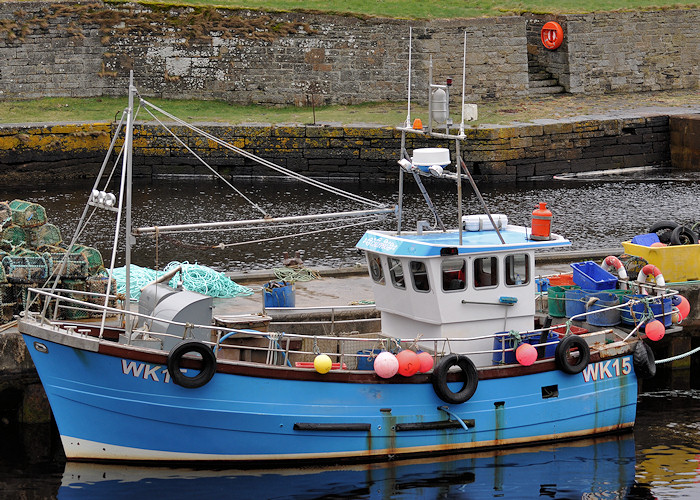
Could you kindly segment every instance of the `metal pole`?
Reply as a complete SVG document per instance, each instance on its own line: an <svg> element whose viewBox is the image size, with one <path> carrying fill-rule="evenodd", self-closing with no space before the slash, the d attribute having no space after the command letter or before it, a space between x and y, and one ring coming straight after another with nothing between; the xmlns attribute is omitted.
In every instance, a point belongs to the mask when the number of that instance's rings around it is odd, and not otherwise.
<svg viewBox="0 0 700 500"><path fill-rule="evenodd" d="M199 223L164 226L155 226L136 228L132 230L132 235L138 235L154 233L157 231L161 234L168 231L172 231L192 229L216 229L242 226L261 223L268 224L315 220L338 217L350 217L396 213L396 207L371 210L342 212L322 214L316 214L301 216L294 216L271 218L258 219L235 221L227 221L204 223Z"/></svg>
<svg viewBox="0 0 700 500"><path fill-rule="evenodd" d="M125 152L123 165L126 170L126 182L125 189L126 193L125 224L125 263L126 269L125 278L126 294L125 307L127 314L130 310L130 277L131 251L132 245L135 241L132 231L131 206L132 206L132 157L134 105L134 97L136 90L133 81L133 70L131 70L129 83L128 118L125 140ZM131 337L131 317L128 313L126 317L125 334L129 340Z"/></svg>
<svg viewBox="0 0 700 500"><path fill-rule="evenodd" d="M460 247L463 243L463 235L462 212L463 211L462 204L462 184L461 175L460 160L461 158L460 143L459 139L455 139L455 148L457 171L457 206L458 218L457 225L458 223L459 243Z"/></svg>
<svg viewBox="0 0 700 500"><path fill-rule="evenodd" d="M481 203L484 209L502 244L505 244L505 241L493 219L481 194L465 164L460 156L458 160L460 164L467 176L474 191Z"/></svg>
<svg viewBox="0 0 700 500"><path fill-rule="evenodd" d="M402 225L402 207L403 201L404 179L404 173L403 168L399 166L399 176L398 197L399 195L397 210L397 217L398 221L397 230L397 235L401 235ZM402 157L408 155L405 148L406 140L406 131L402 129L401 142L401 153Z"/></svg>

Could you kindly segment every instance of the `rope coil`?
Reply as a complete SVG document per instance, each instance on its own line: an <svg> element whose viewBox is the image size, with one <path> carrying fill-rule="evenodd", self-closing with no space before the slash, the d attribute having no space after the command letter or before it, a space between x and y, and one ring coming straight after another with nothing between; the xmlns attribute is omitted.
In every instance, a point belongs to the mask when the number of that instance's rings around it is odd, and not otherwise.
<svg viewBox="0 0 700 500"><path fill-rule="evenodd" d="M234 298L240 296L248 296L254 294L252 289L239 285L222 273L202 265L173 261L166 266L163 271L157 271L132 264L130 270L130 285L129 296L136 301L140 297L141 289L172 269L181 265L180 280L176 274L168 284L175 288L181 280L183 289L218 298ZM114 268L113 276L117 284L117 293L126 294L126 267Z"/></svg>

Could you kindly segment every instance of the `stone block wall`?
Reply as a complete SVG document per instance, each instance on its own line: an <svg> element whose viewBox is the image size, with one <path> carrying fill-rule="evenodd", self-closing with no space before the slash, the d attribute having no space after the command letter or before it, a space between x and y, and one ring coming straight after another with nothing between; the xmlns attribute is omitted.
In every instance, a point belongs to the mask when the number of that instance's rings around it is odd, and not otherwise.
<svg viewBox="0 0 700 500"><path fill-rule="evenodd" d="M569 67L567 90L572 93L600 94L607 92L631 92L682 89L700 89L700 9L641 12L626 12L565 16Z"/></svg>
<svg viewBox="0 0 700 500"><path fill-rule="evenodd" d="M169 98L219 99L238 104L299 105L405 100L407 95L409 25L414 29L413 66L413 90L416 100L426 100L428 59L432 56L436 81L451 77L461 82L464 31L469 43L467 92L472 98L527 94L527 65L524 23L519 17L424 22L293 13L267 13L252 11L94 3L4 2L0 4L0 98L32 98L46 96L124 96L130 70L134 71L137 86L147 95Z"/></svg>
<svg viewBox="0 0 700 500"><path fill-rule="evenodd" d="M508 182L550 178L558 173L572 173L653 165L670 166L669 137L669 117L664 115L628 118L570 121L564 120L547 124L474 130L467 133L468 137L462 147L465 162L472 172L483 181L498 182Z"/></svg>
<svg viewBox="0 0 700 500"><path fill-rule="evenodd" d="M462 145L463 159L476 178L483 182L512 182L551 177L556 174L653 165L670 165L669 116L660 115L625 118L572 121L565 120L544 124L468 129ZM393 181L397 178L401 140L399 132L391 128L352 127L243 125L235 126L202 126L206 131L232 145L294 172L326 180ZM95 175L114 133L114 124L91 124L36 127L0 126L0 179L72 177L91 177ZM161 127L140 124L134 129L134 174L145 176L211 174ZM265 167L212 141L199 137L183 127L173 127L174 131L184 143L224 176L242 178L281 177L281 172ZM408 134L406 145L409 152L418 147L449 147L448 141L428 140L422 135Z"/></svg>
<svg viewBox="0 0 700 500"><path fill-rule="evenodd" d="M238 104L298 105L407 100L409 27L413 28L412 97L421 103L427 100L427 68L432 57L434 81L442 84L448 76L454 79L456 89L461 90L463 42L466 31L466 99L470 101L528 95L528 50L538 58L540 65L555 75L570 93L590 93L698 88L700 84L700 33L696 28L700 20L700 9L556 16L521 16L475 19L415 21L299 13L269 13L245 10L225 10L157 5L22 1L0 3L0 100L48 96L125 96L129 71L133 69L137 85L148 96L171 98L218 99ZM546 51L537 40L542 23L551 18L563 24L565 39L557 51ZM459 103L458 91L453 93L453 104Z"/></svg>

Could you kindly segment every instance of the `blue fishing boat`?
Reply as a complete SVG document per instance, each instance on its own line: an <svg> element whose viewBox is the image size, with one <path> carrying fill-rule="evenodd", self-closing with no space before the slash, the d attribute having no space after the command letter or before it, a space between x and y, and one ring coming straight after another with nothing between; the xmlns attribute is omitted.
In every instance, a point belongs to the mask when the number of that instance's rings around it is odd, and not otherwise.
<svg viewBox="0 0 700 500"><path fill-rule="evenodd" d="M638 378L654 375L655 366L643 327L673 314L670 305L657 312L642 311L629 326L585 323L593 307L556 325L536 303L544 304L535 274L535 252L569 245L565 238L551 232L551 213L543 205L534 213L531 226L512 225L505 215L489 213L461 215L461 186L466 178L478 193L458 150L464 129L418 127L409 120L400 129L404 146L408 136L432 136L455 143L455 151L445 148L416 148L411 154L402 146L398 207L373 206L369 209L330 216L333 223L339 215L363 217L397 216L396 230L368 230L356 246L365 253L383 329L373 334L339 333L332 335L300 334L290 327L283 332L230 328L212 324L212 298L165 284L161 279L143 288L138 304L115 294L111 279L117 248L115 244L102 293L64 289L58 280L45 288L32 288L19 326L47 394L68 460L99 461L285 463L356 460L383 460L404 456L444 454L568 439L620 431L634 426ZM136 99L143 110L163 111L139 95L132 82L123 119L125 134L118 194L110 194L111 182L119 177L102 169L75 235L86 234L83 223L89 208L115 217L115 241L126 226L126 264L134 237L182 230L184 226L131 227L131 153ZM423 181L427 175L457 185L456 228L447 228L432 205ZM418 183L435 222L419 222L414 230L402 229L403 180L408 175ZM188 225L195 230L322 219L328 214ZM677 293L654 284L638 283L652 294L636 294L629 304L671 299ZM444 87L430 84L436 109L444 96ZM220 140L220 145L268 166L272 165ZM627 307L618 303L594 309L596 314ZM670 322L662 328L669 334L681 328ZM180 120L179 124L199 133L203 131ZM616 289L619 278L604 286Z"/></svg>

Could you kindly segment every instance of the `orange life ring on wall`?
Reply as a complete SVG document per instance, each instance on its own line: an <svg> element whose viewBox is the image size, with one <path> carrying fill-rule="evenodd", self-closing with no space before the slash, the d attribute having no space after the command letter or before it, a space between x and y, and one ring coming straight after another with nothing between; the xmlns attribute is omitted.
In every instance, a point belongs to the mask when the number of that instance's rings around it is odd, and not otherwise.
<svg viewBox="0 0 700 500"><path fill-rule="evenodd" d="M551 21L544 24L541 31L541 40L545 48L552 50L556 49L563 43L563 30L560 24L556 22Z"/></svg>

